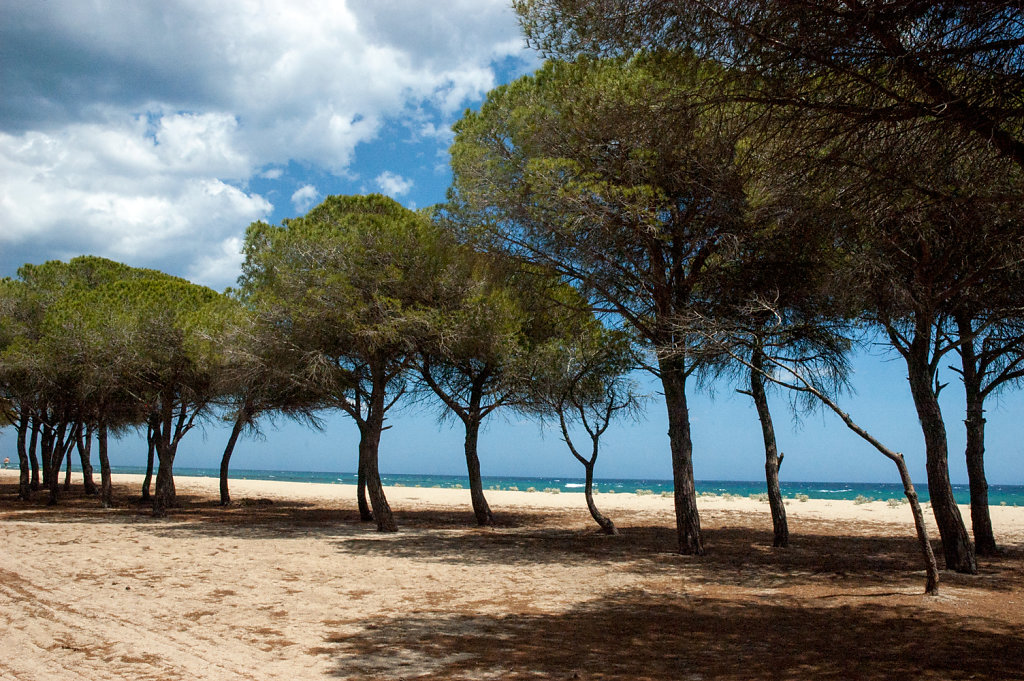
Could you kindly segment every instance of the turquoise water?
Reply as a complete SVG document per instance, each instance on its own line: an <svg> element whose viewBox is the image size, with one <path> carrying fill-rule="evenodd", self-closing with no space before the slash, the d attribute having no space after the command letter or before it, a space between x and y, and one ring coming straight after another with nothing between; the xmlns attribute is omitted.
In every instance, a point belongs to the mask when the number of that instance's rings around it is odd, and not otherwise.
<svg viewBox="0 0 1024 681"><path fill-rule="evenodd" d="M902 485L885 483L781 482L783 496L790 498L803 494L816 499L844 499L851 500L862 497L884 500L892 498L903 499ZM524 491L532 488L538 491L557 489L563 493L583 493L583 478L560 477L553 478L485 476L483 482L485 489L517 490ZM355 473L253 470L237 469L232 471L230 477L234 479L246 479L343 484L356 484ZM382 474L382 481L387 486L458 488L469 486L465 476L390 474ZM638 490L648 490L653 493L673 492L672 480L640 479L602 479L595 481L595 490L601 492L634 492ZM698 493L729 494L744 496L765 493L765 481L697 481L696 486ZM1024 485L990 485L989 495L990 505L1024 506ZM219 478L219 470L203 468L175 468L175 475ZM959 503L969 503L969 491L967 485L954 485L954 495ZM142 474L146 469L139 467L114 466L112 472ZM928 501L927 486L922 485L917 488L921 501Z"/></svg>

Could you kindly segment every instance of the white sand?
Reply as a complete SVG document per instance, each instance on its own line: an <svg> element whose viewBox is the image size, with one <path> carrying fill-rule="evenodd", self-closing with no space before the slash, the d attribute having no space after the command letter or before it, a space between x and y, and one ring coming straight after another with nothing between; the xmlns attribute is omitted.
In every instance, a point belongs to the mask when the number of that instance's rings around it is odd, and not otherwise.
<svg viewBox="0 0 1024 681"><path fill-rule="evenodd" d="M499 668L508 659L478 647L481 637L492 636L500 646L502 628L524 617L562 617L623 594L668 598L707 596L738 602L776 592L786 603L812 589L891 601L893 588L913 599L922 586L917 568L880 576L868 572L855 584L813 583L817 553L805 557L812 564L793 578L769 569L749 583L730 575L725 583L716 583L717 575L733 573L672 553L672 499L654 495L599 494L598 506L625 528L622 538L595 535L581 494L488 491L488 499L496 514L526 514L513 525L482 529L468 526L469 490L391 487L386 492L403 531L381 535L370 525L352 522L354 486L233 479L231 510L216 507L217 479L177 478L178 495L199 495L207 499L165 519L152 519L143 506L101 511L84 499L64 511L3 501L0 525L0 680L137 679L504 678L543 678L560 663L548 662L540 673ZM901 537L914 535L906 505L810 500L787 502L795 544L804 530ZM699 501L707 527L755 526L760 533L771 525L766 502L703 497ZM991 512L999 539L1024 546L1024 508L994 507ZM137 488L142 476L116 475L115 482ZM970 595L961 585L946 590L964 602ZM17 471L1 471L0 484L16 482ZM536 645L564 646L555 633ZM751 554L755 560L774 560L760 547ZM416 622L427 622L429 632L414 634Z"/></svg>

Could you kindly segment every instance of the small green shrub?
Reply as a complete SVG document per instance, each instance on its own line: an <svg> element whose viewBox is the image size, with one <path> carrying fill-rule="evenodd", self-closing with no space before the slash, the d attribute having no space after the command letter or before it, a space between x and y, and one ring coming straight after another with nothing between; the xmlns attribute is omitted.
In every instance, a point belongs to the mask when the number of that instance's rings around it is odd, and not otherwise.
<svg viewBox="0 0 1024 681"><path fill-rule="evenodd" d="M507 489L507 491L519 491L519 490L518 486L514 485L510 485Z"/></svg>
<svg viewBox="0 0 1024 681"><path fill-rule="evenodd" d="M674 496L674 493L670 491L663 491L660 493L661 497L670 497Z"/></svg>
<svg viewBox="0 0 1024 681"><path fill-rule="evenodd" d="M528 487L525 491L531 493L538 491L536 489L536 488L531 486L532 487Z"/></svg>
<svg viewBox="0 0 1024 681"><path fill-rule="evenodd" d="M854 500L854 504L861 505L866 504L874 501L874 497L868 497L864 495L858 495Z"/></svg>
<svg viewBox="0 0 1024 681"><path fill-rule="evenodd" d="M454 486L455 489L463 489L463 485L460 483L456 483Z"/></svg>
<svg viewBox="0 0 1024 681"><path fill-rule="evenodd" d="M801 494L796 494L795 497L799 502L806 502L809 500L809 496L806 494L799 493Z"/></svg>
<svg viewBox="0 0 1024 681"><path fill-rule="evenodd" d="M553 494L559 494L561 490L558 488L545 488L542 492Z"/></svg>
<svg viewBox="0 0 1024 681"><path fill-rule="evenodd" d="M637 489L636 491L635 489L635 494L639 496L651 495L653 494L653 490L645 489Z"/></svg>

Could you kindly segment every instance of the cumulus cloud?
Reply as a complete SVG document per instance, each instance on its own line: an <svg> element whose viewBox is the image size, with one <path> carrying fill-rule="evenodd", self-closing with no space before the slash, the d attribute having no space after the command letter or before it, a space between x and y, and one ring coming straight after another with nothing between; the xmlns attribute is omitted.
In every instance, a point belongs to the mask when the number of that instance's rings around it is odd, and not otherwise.
<svg viewBox="0 0 1024 681"><path fill-rule="evenodd" d="M298 212L303 213L307 212L314 204L319 195L318 190L313 186L308 184L302 186L292 194L291 199L293 205Z"/></svg>
<svg viewBox="0 0 1024 681"><path fill-rule="evenodd" d="M413 181L390 171L384 171L374 179L378 188L386 194L393 197L397 197L408 193L414 185Z"/></svg>
<svg viewBox="0 0 1024 681"><path fill-rule="evenodd" d="M0 242L21 254L37 247L35 260L91 252L199 277L212 285L229 284L239 260L236 241L250 221L265 218L276 209L270 202L290 193L272 183L296 182L287 169L301 167L350 179L357 146L376 139L389 121L412 120L411 133L447 146L453 115L495 85L494 63L525 53L516 23L505 0L456 0L439 4L408 0L381 0L373 3L333 0L240 0L230 3L188 0L166 3L84 3L73 0L20 3L4 8L0 31L5 56L0 71L0 206L6 219ZM396 196L410 192L414 180L386 171L375 180L382 190ZM295 208L305 211L320 194L311 183L290 194Z"/></svg>
<svg viewBox="0 0 1024 681"><path fill-rule="evenodd" d="M163 145L147 134L144 122L132 121L122 127L72 126L59 134L29 133L13 136L0 133L0 201L5 217L0 244L35 243L49 250L35 261L90 253L185 274L195 254L211 252L228 235L241 233L249 222L267 215L273 207L261 196L213 177L190 174L189 169L200 157L229 174L239 174L237 156L213 143L205 144L201 135L188 145L173 143ZM202 281L219 287L223 280Z"/></svg>
<svg viewBox="0 0 1024 681"><path fill-rule="evenodd" d="M2 79L5 95L0 102L0 126L7 132L19 132L152 109L232 117L245 123L235 131L237 140L261 166L294 158L342 171L350 163L355 146L379 133L383 119L400 114L404 108L430 104L452 113L466 100L479 97L495 84L490 62L523 52L518 29L505 0L428 3L411 0L342 3L337 0L242 0L230 4L188 0L175 3L84 3L68 0L43 3L24 3L6 11L0 30L0 39L7 47ZM174 122L181 127L193 122L187 115Z"/></svg>
<svg viewBox="0 0 1024 681"><path fill-rule="evenodd" d="M240 271L243 260L242 249L243 241L241 237L233 236L223 240L214 250L203 254L190 267L185 274L187 278L210 286L216 289L222 289L234 283Z"/></svg>

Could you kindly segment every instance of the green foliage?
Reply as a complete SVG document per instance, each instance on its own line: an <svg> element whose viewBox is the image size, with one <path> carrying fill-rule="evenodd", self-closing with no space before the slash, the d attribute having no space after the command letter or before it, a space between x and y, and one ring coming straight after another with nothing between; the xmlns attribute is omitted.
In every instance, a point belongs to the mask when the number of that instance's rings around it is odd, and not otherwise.
<svg viewBox="0 0 1024 681"><path fill-rule="evenodd" d="M443 264L445 248L431 223L388 198L376 195L355 197L331 196L303 217L285 221L281 228L255 222L247 232L241 290L242 298L276 323L287 325L289 334L327 357L342 357L352 353L364 358L404 352L420 321L419 313L424 301L429 300L436 281L436 273Z"/></svg>
<svg viewBox="0 0 1024 681"><path fill-rule="evenodd" d="M431 303L424 319L426 335L420 339L423 379L452 412L468 423L481 419L495 409L505 406L528 410L533 405L537 383L542 382L552 349L570 344L596 324L587 304L576 291L544 268L529 266L499 253L484 253L467 246L451 250L449 263L437 290L441 295Z"/></svg>
<svg viewBox="0 0 1024 681"><path fill-rule="evenodd" d="M8 391L40 405L61 405L87 421L102 417L110 426L142 421L160 391L172 390L180 399L184 394L207 394L218 365L209 340L217 334L232 311L233 302L214 291L153 270L139 269L98 257L82 256L65 263L58 261L20 267L18 280L3 280L0 291L0 370Z"/></svg>
<svg viewBox="0 0 1024 681"><path fill-rule="evenodd" d="M492 91L478 113L468 112L455 127L452 202L462 210L480 216L479 222L517 255L547 265L578 286L587 298L615 310L649 343L674 342L670 327L680 322L699 295L703 278L746 231L742 142L744 119L719 111L712 115L700 105L701 93L713 91L720 80L718 69L686 56L651 54L628 60L549 62L539 72Z"/></svg>
<svg viewBox="0 0 1024 681"><path fill-rule="evenodd" d="M404 391L406 374L430 322L430 303L439 297L438 288L450 258L451 243L430 220L382 195L362 196L330 196L303 217L287 220L279 227L257 222L248 228L244 249L245 258L238 296L255 313L262 344L287 349L290 380L315 401L328 401L379 434L385 412Z"/></svg>

